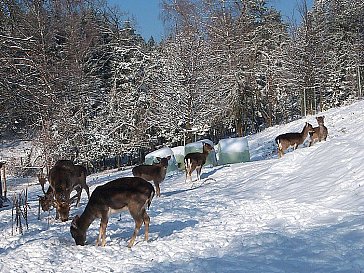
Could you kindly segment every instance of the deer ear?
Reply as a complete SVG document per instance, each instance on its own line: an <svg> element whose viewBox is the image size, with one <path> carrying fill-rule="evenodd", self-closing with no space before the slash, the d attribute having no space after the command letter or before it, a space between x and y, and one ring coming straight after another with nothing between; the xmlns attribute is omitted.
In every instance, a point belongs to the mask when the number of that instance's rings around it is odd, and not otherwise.
<svg viewBox="0 0 364 273"><path fill-rule="evenodd" d="M171 159L171 155L170 154L167 158L167 160L170 160Z"/></svg>

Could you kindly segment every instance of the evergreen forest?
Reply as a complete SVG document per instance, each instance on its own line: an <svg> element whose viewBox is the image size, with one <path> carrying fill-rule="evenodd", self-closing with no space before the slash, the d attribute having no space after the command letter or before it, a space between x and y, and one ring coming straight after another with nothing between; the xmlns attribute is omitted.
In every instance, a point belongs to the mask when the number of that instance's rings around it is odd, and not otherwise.
<svg viewBox="0 0 364 273"><path fill-rule="evenodd" d="M101 0L0 0L0 139L12 137L31 139L43 152L43 160L49 161L71 157L83 163L108 158L120 157L120 162L128 155L125 165L140 162L145 154L165 145L173 147L202 138L208 138L214 141L231 136L246 136L267 128L349 103L362 97L364 84L364 0L315 0L312 9L308 9L306 1L302 0L297 3L302 22L298 25L282 19L280 12L271 7L266 0L161 0L161 14L165 27L165 33L161 41L145 40L136 32L134 24L124 12Z"/></svg>

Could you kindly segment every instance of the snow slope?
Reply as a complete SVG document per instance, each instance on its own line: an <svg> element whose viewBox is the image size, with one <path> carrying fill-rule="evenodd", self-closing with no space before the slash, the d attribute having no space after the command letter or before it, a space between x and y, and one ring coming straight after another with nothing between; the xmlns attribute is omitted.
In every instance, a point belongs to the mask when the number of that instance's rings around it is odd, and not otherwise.
<svg viewBox="0 0 364 273"><path fill-rule="evenodd" d="M111 217L107 231L107 245L103 248L94 246L98 231L99 221L93 222L88 231L88 246L76 246L69 232L70 221L62 223L42 213L42 220L37 220L37 194L41 193L39 185L29 186L30 209L29 214L29 229L22 235L11 235L11 209L0 210L0 272L223 272L270 272L274 273L313 272L331 273L336 272L360 273L364 271L364 164L364 100L349 106L330 110L324 113L329 133L328 140L310 147L301 147L295 151L288 152L282 159L278 159L273 141L278 134L302 130L305 120L317 126L315 119L311 117L268 129L248 138L252 162L203 169L202 183L195 182L193 186L185 183L183 173L168 177L161 185L162 197L153 200L149 213L151 220L149 243L143 241L143 228L132 250L126 247L135 225L127 212ZM97 185L121 176L128 176L132 173L128 170L119 172L107 172L87 177L92 191ZM86 193L82 194L81 208L71 208L71 215L81 214L87 202Z"/></svg>

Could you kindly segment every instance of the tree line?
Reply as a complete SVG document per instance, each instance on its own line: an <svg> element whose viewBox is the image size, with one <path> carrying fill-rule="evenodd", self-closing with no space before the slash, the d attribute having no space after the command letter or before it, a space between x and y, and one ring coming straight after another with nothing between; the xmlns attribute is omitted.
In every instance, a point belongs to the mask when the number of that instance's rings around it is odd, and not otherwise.
<svg viewBox="0 0 364 273"><path fill-rule="evenodd" d="M298 25L285 23L279 12L268 5L268 0L162 0L161 12L167 30L161 42L156 43L152 36L147 42L138 34L126 15L101 0L1 0L0 5L0 83L0 138L15 134L34 139L43 151L45 161L72 157L81 161L86 161L129 154L141 159L144 153L165 144L175 146L204 136L215 140L229 136L242 136L257 132L267 127L293 120L303 116L339 106L361 97L364 78L364 3L360 0L316 0L312 9L308 10L306 0L298 4L302 23Z"/></svg>

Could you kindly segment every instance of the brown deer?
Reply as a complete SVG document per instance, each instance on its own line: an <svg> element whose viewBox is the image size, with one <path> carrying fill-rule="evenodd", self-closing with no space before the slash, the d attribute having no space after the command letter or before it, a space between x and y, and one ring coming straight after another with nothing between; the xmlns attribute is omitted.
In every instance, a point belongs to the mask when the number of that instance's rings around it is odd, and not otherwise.
<svg viewBox="0 0 364 273"><path fill-rule="evenodd" d="M195 169L197 173L197 179L200 181L202 167L206 162L207 157L210 151L214 150L214 149L211 145L207 143L203 143L203 151L202 153L196 152L187 154L184 158L186 177L185 181L187 181L187 177L190 176L190 180L192 184L192 173Z"/></svg>
<svg viewBox="0 0 364 273"><path fill-rule="evenodd" d="M45 191L44 187L46 183L46 179L43 173L41 173L36 176L38 176L38 180L44 194L44 196L40 196L38 195L39 200L39 204L41 207L43 211L49 211L53 205L54 201L53 196L53 191L52 187L48 187L48 189L49 190Z"/></svg>
<svg viewBox="0 0 364 273"><path fill-rule="evenodd" d="M309 147L313 145L314 143L318 141L321 142L323 139L325 142L328 134L328 131L326 127L324 125L324 116L318 116L320 117L316 117L316 119L318 123L319 126L313 128L314 132L310 132L310 138Z"/></svg>
<svg viewBox="0 0 364 273"><path fill-rule="evenodd" d="M144 222L145 228L145 241L148 241L150 218L146 212L146 208L149 208L155 193L153 185L141 178L137 177L124 177L112 181L97 187L93 192L83 213L79 216L77 215L73 220L70 229L71 234L75 241L76 245L84 245L86 241L86 232L92 222L97 218L101 218L99 233L96 243L96 246L100 245L105 247L106 241L106 229L110 214L118 212L122 210L128 210L135 222L135 227L134 232L128 244L129 249L132 247L142 225Z"/></svg>
<svg viewBox="0 0 364 273"><path fill-rule="evenodd" d="M162 158L158 157L156 158L159 162L152 165L141 165L137 166L132 169L132 172L135 177L140 177L148 181L153 181L156 188L156 193L157 197L161 197L160 190L160 184L165 178L167 170L168 164L169 159L170 160L171 156L170 156Z"/></svg>
<svg viewBox="0 0 364 273"><path fill-rule="evenodd" d="M62 221L67 221L69 216L70 206L74 199L77 198L76 206L78 206L80 201L82 189L85 189L89 199L90 197L89 188L86 183L86 178L87 170L82 166L74 165L72 161L65 160L61 160L56 162L55 166L51 168L48 179L50 184L50 186L45 194L45 202L49 202L52 195L53 204L56 208L56 212L57 214L56 218L60 217ZM72 190L77 190L77 194L71 198L70 197Z"/></svg>
<svg viewBox="0 0 364 273"><path fill-rule="evenodd" d="M288 149L289 147L293 146L293 150L297 149L298 145L301 145L304 141L309 133L314 131L312 125L306 122L304 127L301 133L296 132L294 133L287 133L280 135L275 138L275 142L277 143L278 147L278 157L280 158L284 155L284 151Z"/></svg>

